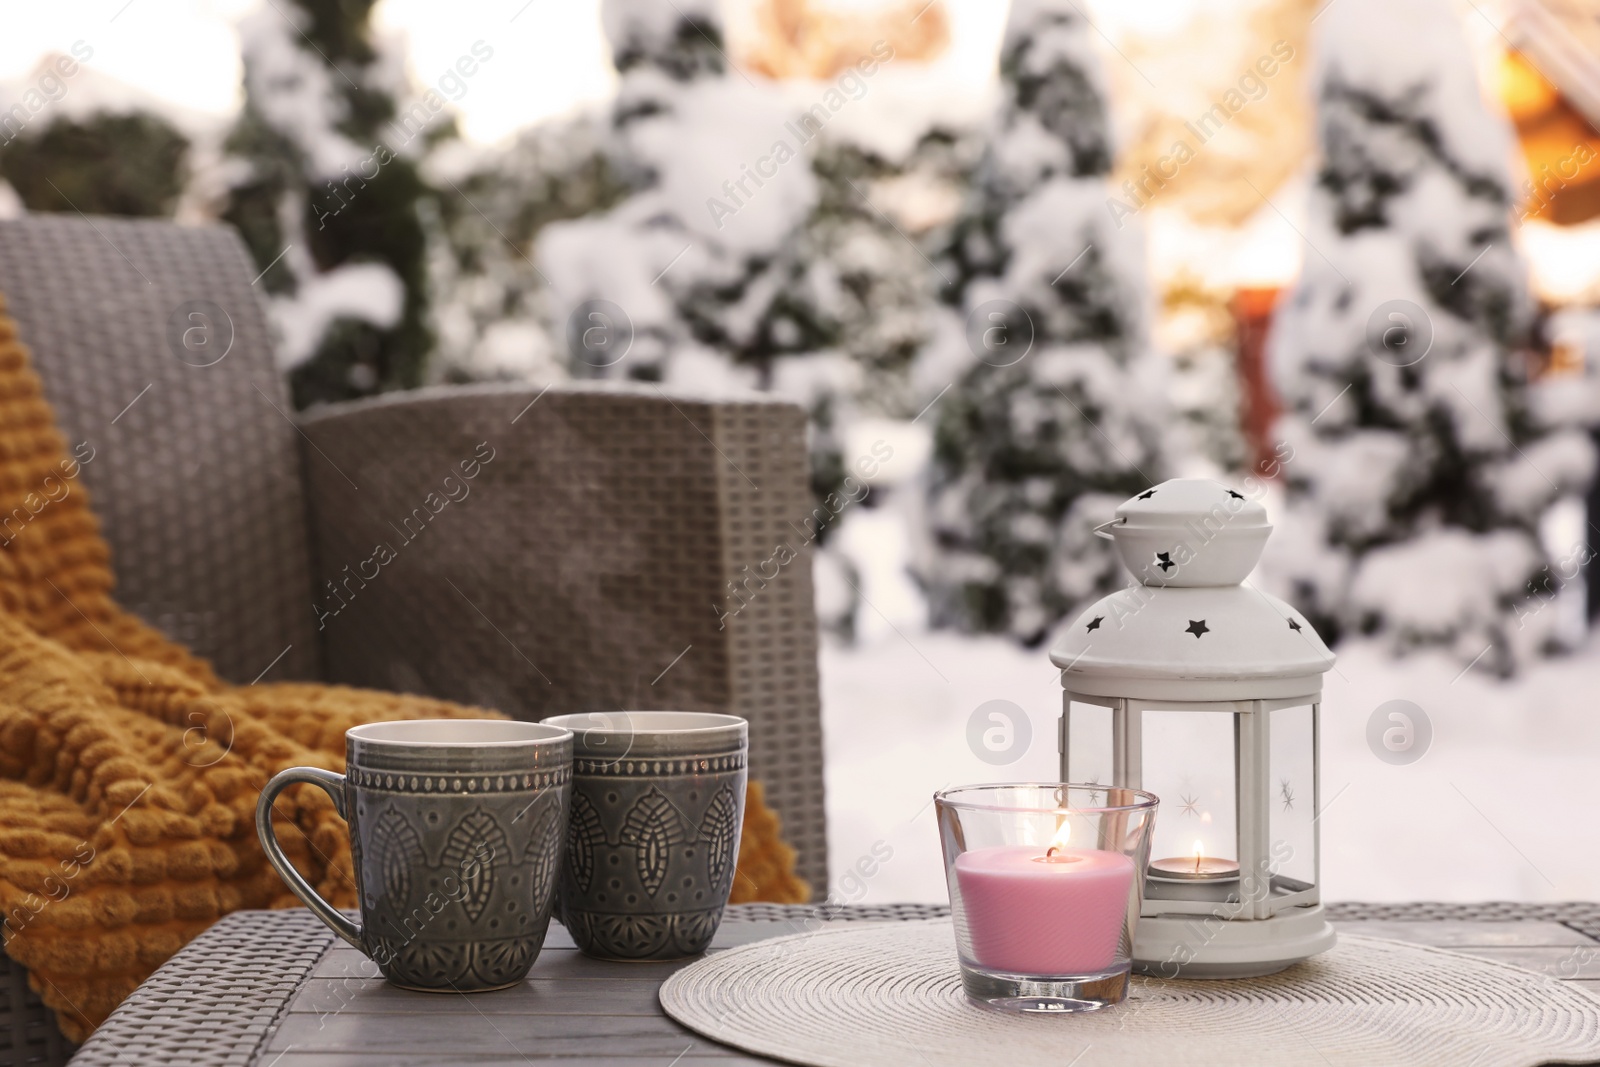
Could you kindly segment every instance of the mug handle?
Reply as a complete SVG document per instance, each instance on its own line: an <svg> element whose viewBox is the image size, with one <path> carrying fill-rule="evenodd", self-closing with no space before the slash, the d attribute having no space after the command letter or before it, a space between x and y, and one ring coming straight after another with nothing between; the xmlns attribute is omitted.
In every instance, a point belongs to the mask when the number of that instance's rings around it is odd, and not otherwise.
<svg viewBox="0 0 1600 1067"><path fill-rule="evenodd" d="M310 884L289 862L277 840L271 820L272 807L281 791L292 784L307 783L319 786L330 796L340 817L347 819L344 787L346 782L344 775L318 768L294 767L280 772L269 781L260 794L256 812L256 829L268 861L296 896L318 917L346 942L365 953L362 926L352 921L320 896Z"/></svg>

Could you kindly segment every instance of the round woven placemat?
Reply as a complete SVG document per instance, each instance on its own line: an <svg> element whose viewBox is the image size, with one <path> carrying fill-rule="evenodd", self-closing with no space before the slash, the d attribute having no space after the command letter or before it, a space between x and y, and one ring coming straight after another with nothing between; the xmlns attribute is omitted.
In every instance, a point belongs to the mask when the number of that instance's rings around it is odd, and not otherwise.
<svg viewBox="0 0 1600 1067"><path fill-rule="evenodd" d="M1136 978L1127 1003L1095 1013L1067 1016L1014 1015L974 1006L962 994L949 920L832 927L715 954L674 974L659 991L664 1011L690 1029L748 1052L819 1067L866 1064L938 1067L993 1063L1014 1067L1103 1067L1162 1064L1166 1067L1377 1067L1515 1067L1600 1061L1600 1001L1561 982L1523 969L1406 943L1343 934L1336 949L1275 976L1252 980L1175 982Z"/></svg>

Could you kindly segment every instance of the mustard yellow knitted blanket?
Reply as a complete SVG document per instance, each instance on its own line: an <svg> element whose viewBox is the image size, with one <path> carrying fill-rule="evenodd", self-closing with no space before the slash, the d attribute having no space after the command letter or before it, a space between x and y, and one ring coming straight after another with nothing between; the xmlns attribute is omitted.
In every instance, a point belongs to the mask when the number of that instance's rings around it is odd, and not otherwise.
<svg viewBox="0 0 1600 1067"><path fill-rule="evenodd" d="M216 919L234 909L297 905L265 860L253 830L253 814L260 789L276 771L300 764L343 771L343 733L353 725L373 720L488 715L492 712L420 697L310 684L226 685L204 663L115 605L109 554L79 477L80 460L66 450L24 346L0 298L0 516L15 519L0 527L0 898L6 953L30 971L30 981L71 1039L81 1041L153 970ZM351 907L355 899L346 828L321 790L299 788L278 802L279 838L291 858L328 900ZM804 901L809 891L794 875L794 852L780 840L777 820L752 782L734 892L735 900Z"/></svg>

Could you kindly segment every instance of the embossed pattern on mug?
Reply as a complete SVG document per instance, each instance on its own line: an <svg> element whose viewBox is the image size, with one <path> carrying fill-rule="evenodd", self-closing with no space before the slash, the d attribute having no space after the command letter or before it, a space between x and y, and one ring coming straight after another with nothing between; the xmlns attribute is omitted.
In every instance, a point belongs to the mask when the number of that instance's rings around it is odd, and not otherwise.
<svg viewBox="0 0 1600 1067"><path fill-rule="evenodd" d="M471 794L392 794L351 787L356 827L371 826L355 837L366 846L354 848L357 879L368 914L381 915L366 932L371 949L387 977L400 984L429 988L491 989L522 980L542 943L553 906L553 874L560 852L561 792L554 790L506 792L485 797Z"/></svg>

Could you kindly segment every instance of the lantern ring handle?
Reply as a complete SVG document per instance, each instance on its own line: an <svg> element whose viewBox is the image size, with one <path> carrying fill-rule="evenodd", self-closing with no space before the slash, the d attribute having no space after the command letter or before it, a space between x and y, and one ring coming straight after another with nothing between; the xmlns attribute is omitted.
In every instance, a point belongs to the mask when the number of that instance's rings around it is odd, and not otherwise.
<svg viewBox="0 0 1600 1067"><path fill-rule="evenodd" d="M1115 541L1113 535L1108 532L1109 528L1120 525L1126 521L1122 518L1118 518L1105 523L1100 524L1093 528L1094 535L1103 539Z"/></svg>

